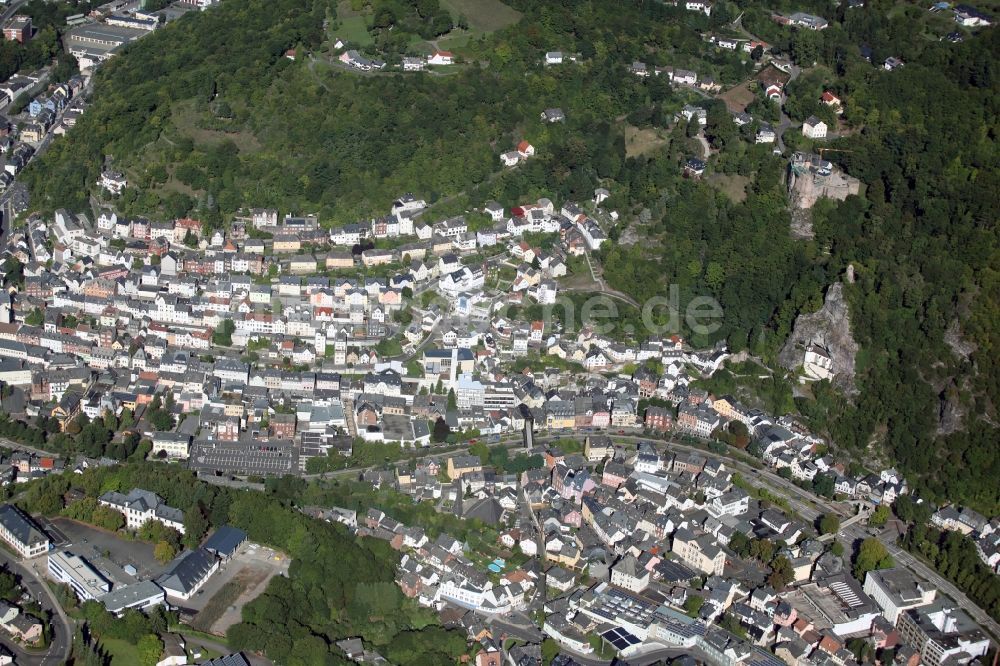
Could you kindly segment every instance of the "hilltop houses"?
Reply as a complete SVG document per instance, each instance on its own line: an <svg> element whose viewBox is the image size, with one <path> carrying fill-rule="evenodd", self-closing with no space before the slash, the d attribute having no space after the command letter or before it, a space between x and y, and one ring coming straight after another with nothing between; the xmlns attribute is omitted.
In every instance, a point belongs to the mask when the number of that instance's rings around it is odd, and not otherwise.
<svg viewBox="0 0 1000 666"><path fill-rule="evenodd" d="M127 186L127 179L121 172L110 170L102 172L99 184L104 190L113 195L120 195Z"/></svg>
<svg viewBox="0 0 1000 666"><path fill-rule="evenodd" d="M430 66L438 66L454 64L454 55L449 51L443 51L439 50L427 57L427 64Z"/></svg>

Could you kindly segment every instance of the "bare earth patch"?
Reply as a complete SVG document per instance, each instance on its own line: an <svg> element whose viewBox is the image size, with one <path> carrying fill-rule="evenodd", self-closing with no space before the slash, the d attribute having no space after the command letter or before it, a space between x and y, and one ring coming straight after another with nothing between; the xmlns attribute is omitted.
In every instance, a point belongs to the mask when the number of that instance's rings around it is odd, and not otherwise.
<svg viewBox="0 0 1000 666"><path fill-rule="evenodd" d="M195 629L207 633L212 632L213 626L218 625L226 612L235 606L240 609L243 604L236 604L240 597L248 593L252 593L259 585L269 577L267 570L247 565L235 574L211 599L189 624ZM230 623L225 627L218 634L224 634L227 627L234 623Z"/></svg>
<svg viewBox="0 0 1000 666"><path fill-rule="evenodd" d="M189 600L182 612L182 620L197 630L222 636L232 626L240 621L243 607L262 593L275 575L287 576L290 559L282 553L252 543L242 547L205 585L198 595Z"/></svg>
<svg viewBox="0 0 1000 666"><path fill-rule="evenodd" d="M277 571L260 569L252 565L248 568L246 584L240 585L240 593L235 602L225 607L220 617L212 626L211 633L223 636L230 627L241 621L243 607L264 592L273 576L279 575Z"/></svg>
<svg viewBox="0 0 1000 666"><path fill-rule="evenodd" d="M725 102L728 109L731 113L744 112L747 106L754 100L755 96L749 87L749 83L744 83L729 90L718 97Z"/></svg>

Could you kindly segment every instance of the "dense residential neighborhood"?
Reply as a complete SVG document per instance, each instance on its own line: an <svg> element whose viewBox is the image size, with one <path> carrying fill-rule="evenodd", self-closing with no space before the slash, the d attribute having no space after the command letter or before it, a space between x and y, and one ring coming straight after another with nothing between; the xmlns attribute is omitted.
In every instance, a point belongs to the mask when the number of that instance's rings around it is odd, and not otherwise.
<svg viewBox="0 0 1000 666"><path fill-rule="evenodd" d="M25 293L5 308L11 321L0 325L4 406L13 417L44 421L65 434L110 416L156 465L181 464L216 482L321 472L348 464L358 447L389 446L418 453L418 463L365 472L365 483L433 504L437 510L485 525L496 537L497 559L484 563L445 533L431 540L421 525L403 525L378 508L346 521L347 511L320 514L403 552L396 579L404 595L462 624L472 640L499 640L505 622L581 657L611 650L626 658L667 646L754 662L789 655L851 664L846 645L860 639L916 656L932 640L943 655L983 656L990 644L974 619L907 568L853 578L811 517L774 498L729 465L727 448L685 453L662 440L715 447L737 435L774 475L839 500L845 524L870 520L872 507L889 506L909 491L898 472L852 473L802 424L698 387L731 360L724 348L695 351L681 337L625 339L550 318L520 319L515 313L553 303L576 253L591 253L604 238L597 192L592 202L488 204L474 233L464 218L426 219L426 203L412 193L399 197L385 217L326 230L312 217L248 209L228 233L207 233L197 220L126 220L105 209L96 220L62 210L50 221L35 217L8 237L8 253L24 266ZM53 550L44 529L10 505L2 537L28 559L47 553L49 575L114 612L191 601L247 537L237 530L221 551L210 543L183 552L157 577L120 586L72 550ZM184 535L186 516L153 493L136 488L101 495L98 503L124 515L123 528L140 532L150 520ZM933 525L972 536L983 562L995 570L999 561L994 524L973 511L944 507L932 516ZM486 464L477 454L433 454L440 447L482 439L499 445L512 439L535 464L517 474ZM14 456L10 480L27 482L84 462ZM381 268L377 277L338 277L366 266ZM808 367L823 365L814 345L803 356ZM917 603L895 599L910 588L923 590ZM363 244L390 246L383 261ZM770 556L749 555L766 543Z"/></svg>
<svg viewBox="0 0 1000 666"><path fill-rule="evenodd" d="M468 549L444 532L432 540L421 527L400 522L375 507L361 517L340 508L322 515L328 520L344 523L361 535L384 540L403 553L396 580L405 595L439 611L443 619L467 631L470 641L487 639L498 646L504 636L522 637L536 616L544 618L541 634L580 659L603 651L602 643L627 660L665 646L689 651L709 663L731 653L730 663L855 663L849 646L858 641L892 647L905 663L942 663L985 656L991 642L960 605L938 596L934 586L903 567L866 571L858 581L830 549L828 541L792 512L753 498L723 461L705 454L671 454L647 442L632 452L603 435L587 436L583 452L566 455L554 447L543 449L544 466L515 475L483 468L477 457L458 456L447 458L447 481L440 481L441 467L434 462L370 479L494 528L499 547L518 563ZM774 549L769 574L758 558L743 559L756 542ZM881 475L891 483L895 473L889 469Z"/></svg>
<svg viewBox="0 0 1000 666"><path fill-rule="evenodd" d="M527 0L142 0L1 1L0 127L0 665L363 664L513 666L709 665L714 666L940 666L997 664L1000 623L1000 546L995 445L994 270L989 210L970 204L993 176L988 114L951 114L995 91L991 5L907 5L707 2L538 3Z"/></svg>

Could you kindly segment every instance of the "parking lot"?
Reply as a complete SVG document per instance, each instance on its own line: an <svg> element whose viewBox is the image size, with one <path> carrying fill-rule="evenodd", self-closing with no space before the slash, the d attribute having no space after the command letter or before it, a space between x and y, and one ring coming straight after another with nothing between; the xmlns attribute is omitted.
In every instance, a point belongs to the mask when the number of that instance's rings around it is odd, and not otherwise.
<svg viewBox="0 0 1000 666"><path fill-rule="evenodd" d="M60 541L64 542L62 548L85 558L114 583L123 585L159 576L167 567L157 562L153 555L154 545L144 542L126 540L115 534L64 518L56 518L51 521L61 535ZM136 576L129 575L123 568L128 565L133 566L137 572Z"/></svg>

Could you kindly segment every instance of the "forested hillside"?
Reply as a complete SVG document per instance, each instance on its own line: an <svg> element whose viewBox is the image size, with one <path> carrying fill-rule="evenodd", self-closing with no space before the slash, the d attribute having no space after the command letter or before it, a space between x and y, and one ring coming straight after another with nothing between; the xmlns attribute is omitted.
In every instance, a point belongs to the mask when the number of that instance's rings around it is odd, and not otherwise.
<svg viewBox="0 0 1000 666"><path fill-rule="evenodd" d="M997 148L998 81L995 63L1000 44L995 30L955 47L932 49L897 73L847 71L848 93L862 102L857 112L865 117L862 131L843 144L854 152L841 154L843 164L869 186L865 196L832 209L820 225L819 240L831 248L831 266L839 269L853 262L860 279L849 291L854 332L865 351L860 402L831 422L831 429L840 443L861 449L873 433L883 429L892 451L905 469L919 474L939 497L952 497L995 513L1000 506L1000 456L997 451L996 409L1000 395L1000 368L996 356L1000 335L1000 248L996 207L1000 178ZM964 414L959 432L941 434L931 446L943 410Z"/></svg>
<svg viewBox="0 0 1000 666"><path fill-rule="evenodd" d="M510 2L524 14L519 24L470 41L459 53L467 62L444 73L358 75L331 65L322 21L336 18L333 0L227 0L212 11L189 16L134 44L100 71L94 104L75 129L25 172L40 208L84 208L106 155L135 183L117 204L124 214L195 215L220 226L242 205L319 213L324 223L345 223L383 211L395 195L412 190L432 201L455 196L456 207L530 198L589 199L596 185L607 186L626 223L610 229L611 241L600 254L608 283L641 301L678 284L684 297L712 294L725 309L723 326L714 336L688 336L697 345L725 339L733 351L747 349L771 362L800 314L820 307L824 290L853 264L858 280L846 288L855 336L862 346L857 369L860 395L851 403L821 384L795 404L817 427L864 461L882 452L897 460L926 495L966 503L993 514L1000 509L1000 456L995 445L1000 391L1000 248L997 225L998 38L994 27L955 44L937 39L924 8L874 0L861 9L832 9L826 2L716 3L712 18L653 2ZM830 87L847 100L845 136L829 144L844 151L826 155L864 183L863 194L841 203L821 202L814 211L815 240L792 240L783 174L788 162L745 140L722 103L670 88L662 77L638 78L627 73L631 61L688 67L732 85L752 75L752 61L708 47L698 31L721 31L745 9L742 24L809 71L790 91L789 112L798 118L814 111L817 91ZM686 101L707 106L712 171L742 186L725 194L711 180L682 180L679 166L700 148L691 128L672 119ZM783 28L770 20L771 9L823 13L833 25L821 32ZM514 171L500 172L497 156L524 137L534 144L539 155ZM626 149L626 134L654 128L665 131L662 139L642 150ZM554 48L581 55L574 65L543 68L542 54ZM565 110L566 124L544 125L537 115L548 106ZM889 73L879 66L888 54L905 59L906 67ZM776 110L756 101L750 111L773 119ZM283 57L288 48L298 48L295 61Z"/></svg>
<svg viewBox="0 0 1000 666"><path fill-rule="evenodd" d="M194 142L181 140L176 128L192 129L192 125L174 115L186 101L216 102L216 114L227 100L244 105L266 91L267 83L281 76L291 62L282 57L286 50L300 44L313 48L321 42L322 23L333 3L329 0L259 0L248 2L226 2L214 12L191 12L169 26L132 45L101 68L94 94L95 102L66 141L56 142L36 167L23 175L42 206L61 205L82 211L106 155L147 186L168 176L161 171L164 163L182 163L194 149ZM231 162L235 147L230 140L200 141L197 154L204 168L221 181L225 177L232 183ZM162 204L164 213L192 207L186 194L176 190L162 199L151 194L135 204L154 214ZM218 195L225 189L220 186L213 192Z"/></svg>

